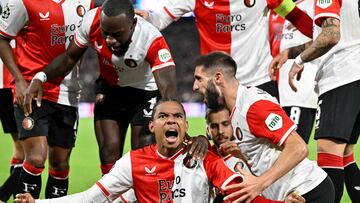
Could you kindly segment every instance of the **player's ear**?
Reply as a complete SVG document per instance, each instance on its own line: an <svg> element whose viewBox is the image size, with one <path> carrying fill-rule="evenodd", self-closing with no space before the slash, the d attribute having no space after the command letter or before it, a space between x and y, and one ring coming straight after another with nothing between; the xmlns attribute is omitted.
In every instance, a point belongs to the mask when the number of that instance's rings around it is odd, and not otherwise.
<svg viewBox="0 0 360 203"><path fill-rule="evenodd" d="M224 78L223 74L220 72L216 72L214 76L214 81L216 85L218 85L222 83Z"/></svg>
<svg viewBox="0 0 360 203"><path fill-rule="evenodd" d="M151 133L154 133L154 127L152 119L151 122L150 120L148 126Z"/></svg>

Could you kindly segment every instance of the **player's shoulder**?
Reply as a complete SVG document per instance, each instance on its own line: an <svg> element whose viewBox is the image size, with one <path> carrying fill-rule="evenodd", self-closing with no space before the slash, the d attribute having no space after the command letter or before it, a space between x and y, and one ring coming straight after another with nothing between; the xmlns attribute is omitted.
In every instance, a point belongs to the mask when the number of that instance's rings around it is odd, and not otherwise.
<svg viewBox="0 0 360 203"><path fill-rule="evenodd" d="M135 150L131 150L130 153L131 156L133 157L146 156L150 155L151 157L155 152L156 154L156 144L151 144L153 145L149 145Z"/></svg>
<svg viewBox="0 0 360 203"><path fill-rule="evenodd" d="M241 86L240 84L239 88L237 101L237 105L241 107L242 109L247 108L248 108L255 103L259 102L260 101L269 101L278 104L277 99L275 98L265 91L259 88L250 86Z"/></svg>
<svg viewBox="0 0 360 203"><path fill-rule="evenodd" d="M162 35L159 30L150 23L140 16L136 15L135 17L137 20L137 24L135 29L137 29L138 35L139 38L143 40L152 41L157 38L161 36L163 36Z"/></svg>

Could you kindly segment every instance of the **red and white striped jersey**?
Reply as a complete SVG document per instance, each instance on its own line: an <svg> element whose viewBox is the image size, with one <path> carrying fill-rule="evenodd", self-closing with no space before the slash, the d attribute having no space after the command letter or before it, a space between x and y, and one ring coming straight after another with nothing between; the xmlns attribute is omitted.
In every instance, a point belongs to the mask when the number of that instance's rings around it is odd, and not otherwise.
<svg viewBox="0 0 360 203"><path fill-rule="evenodd" d="M359 67L360 61L360 25L359 2L355 0L340 0L324 1L316 0L314 4L315 8L314 19L315 24L314 29L314 40L318 36L321 31L321 25L323 20L327 17L336 18L340 20L340 26L341 38L337 45L330 50L325 55L320 58L319 66L319 70L317 74L318 86L318 90L320 95L328 91L338 87L360 79L360 71Z"/></svg>
<svg viewBox="0 0 360 203"><path fill-rule="evenodd" d="M130 45L124 56L120 57L117 56L112 53L107 46L100 29L100 18L101 8L97 8L92 10L85 15L82 24L77 31L75 35L75 42L80 47L92 47L97 51L99 56L100 72L103 77L113 85L128 86L146 90L156 90L157 88L152 72L164 68L175 65L169 49L161 33L153 26L140 17L137 17L137 21Z"/></svg>
<svg viewBox="0 0 360 203"><path fill-rule="evenodd" d="M312 62L306 63L300 80L294 80L297 87L300 87L296 93L290 87L288 80L288 74L294 62L294 59L288 59L287 62L282 65L277 76L280 104L283 107L294 106L317 109L317 99L318 97L315 91L315 76L318 69L317 68L316 63ZM269 28L272 35L270 38L272 56L275 56L285 49L301 45L311 40L300 32L288 21L284 19L273 11L271 11L269 18ZM297 7L307 12L309 16L313 16L313 0L302 0L297 2Z"/></svg>
<svg viewBox="0 0 360 203"><path fill-rule="evenodd" d="M296 126L277 103L276 99L264 91L255 87L246 87L240 85L238 89L236 103L231 115L231 120L235 136L239 142L239 146L241 150L248 162L251 170L255 175L259 176L269 169L275 162L281 152L279 148L289 136L291 132L295 130ZM301 195L310 191L322 182L326 178L326 174L321 168L317 166L316 162L311 161L306 158L302 161L294 168L261 193L265 196L264 197L275 200L285 199L286 195L291 191L297 190Z"/></svg>
<svg viewBox="0 0 360 203"><path fill-rule="evenodd" d="M268 22L265 10L268 3L264 0L246 0L242 1L236 0L171 0L161 11L150 13L149 21L159 29L163 29L173 21L177 19L186 13L193 11L195 15L195 19L200 38L200 46L201 54L205 54L212 51L224 51L230 54L234 59L238 66L236 77L240 80L242 84L247 85L256 86L264 83L270 81L267 71L268 66L272 60L268 38Z"/></svg>
<svg viewBox="0 0 360 203"><path fill-rule="evenodd" d="M102 190L105 195L110 199L116 199L122 192L126 191L130 188L134 189L138 202L208 202L209 192L209 182L222 189L236 178L241 178L239 174L234 173L226 167L222 159L209 151L203 161L194 161L184 152L184 148L170 158L162 156L157 150L157 145L152 145L141 149L133 151L125 155L117 162L112 170L100 180L96 183Z"/></svg>
<svg viewBox="0 0 360 203"><path fill-rule="evenodd" d="M54 58L64 52L69 43L73 38L74 31L84 15L89 9L93 7L93 0L9 0L7 7L8 11L6 15L3 14L0 20L0 34L5 37L13 39L17 36L21 38L21 42L16 45L16 58L17 64L25 79L28 83L36 73L43 70ZM77 106L79 99L80 88L78 82L78 74L76 68L71 72L64 78L59 78L53 82L44 84L44 91L43 98L57 103L66 105Z"/></svg>

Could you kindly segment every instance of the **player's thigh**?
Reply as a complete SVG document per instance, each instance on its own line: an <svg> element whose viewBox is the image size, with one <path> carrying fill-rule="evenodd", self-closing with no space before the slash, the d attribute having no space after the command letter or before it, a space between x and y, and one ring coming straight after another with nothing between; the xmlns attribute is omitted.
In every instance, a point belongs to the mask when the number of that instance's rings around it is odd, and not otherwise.
<svg viewBox="0 0 360 203"><path fill-rule="evenodd" d="M9 133L16 134L17 132L16 119L15 121L14 111L13 96L12 91L9 87L4 89L0 89L0 118L2 125L4 133Z"/></svg>
<svg viewBox="0 0 360 203"><path fill-rule="evenodd" d="M79 120L78 113L78 109L75 107L57 104L58 103L51 103L51 105L55 111L48 117L49 127L48 139L48 143L50 147L60 147L66 149L70 149L74 147L77 134L78 124Z"/></svg>
<svg viewBox="0 0 360 203"><path fill-rule="evenodd" d="M325 93L319 96L318 107L316 114L315 131L315 139L335 139L345 143L349 143L354 141L353 135L357 134L358 137L360 126L360 120L359 116L360 110L360 80L352 83L336 88Z"/></svg>
<svg viewBox="0 0 360 203"><path fill-rule="evenodd" d="M136 148L140 147L139 146L139 140L140 132L142 128L148 126L148 124L151 119L154 107L156 103L160 98L160 94L159 91L142 91L138 96L138 98L141 94L143 99L138 102L136 106L135 105L131 114L132 116L131 122L132 132L132 146ZM144 145L151 144L152 143L144 143L141 145L146 144Z"/></svg>
<svg viewBox="0 0 360 203"><path fill-rule="evenodd" d="M307 108L295 106L290 106L292 107L283 107L283 108L289 117L297 126L297 130L296 130L306 143L308 143L311 133L313 128L316 110L316 109Z"/></svg>
<svg viewBox="0 0 360 203"><path fill-rule="evenodd" d="M333 184L328 175L319 185L309 192L301 196L305 197L306 203L327 203L334 202L335 196L335 192Z"/></svg>

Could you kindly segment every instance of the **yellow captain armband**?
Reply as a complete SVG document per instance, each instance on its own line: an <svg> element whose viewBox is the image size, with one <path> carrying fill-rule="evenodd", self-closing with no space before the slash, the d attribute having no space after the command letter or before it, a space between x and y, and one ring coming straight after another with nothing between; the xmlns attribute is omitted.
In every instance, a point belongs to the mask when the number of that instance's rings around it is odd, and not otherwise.
<svg viewBox="0 0 360 203"><path fill-rule="evenodd" d="M274 9L274 11L284 18L296 7L296 4L291 0L283 0L281 4Z"/></svg>

